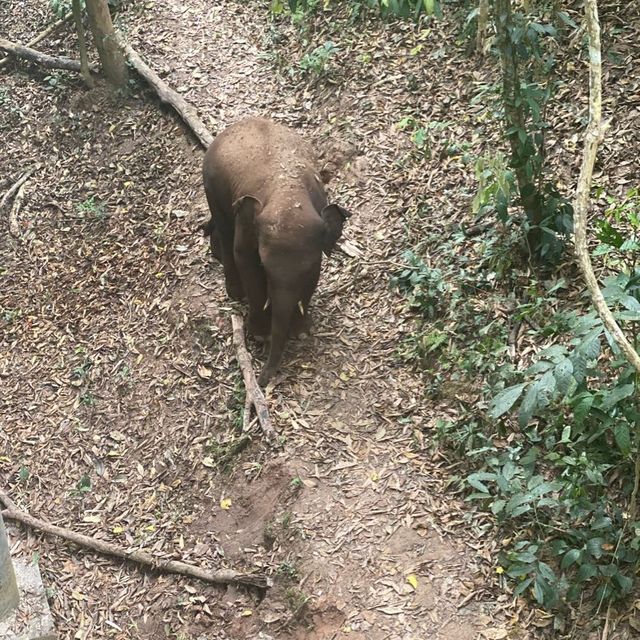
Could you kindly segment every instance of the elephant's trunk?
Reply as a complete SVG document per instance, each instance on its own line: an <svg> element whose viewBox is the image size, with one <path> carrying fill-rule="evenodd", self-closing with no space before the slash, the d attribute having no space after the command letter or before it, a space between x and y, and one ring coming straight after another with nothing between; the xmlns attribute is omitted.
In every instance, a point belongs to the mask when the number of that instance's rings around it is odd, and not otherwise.
<svg viewBox="0 0 640 640"><path fill-rule="evenodd" d="M265 386L277 371L282 359L287 339L292 318L299 296L289 290L270 292L271 308L271 342L269 356L267 361L260 374L258 381L260 386Z"/></svg>

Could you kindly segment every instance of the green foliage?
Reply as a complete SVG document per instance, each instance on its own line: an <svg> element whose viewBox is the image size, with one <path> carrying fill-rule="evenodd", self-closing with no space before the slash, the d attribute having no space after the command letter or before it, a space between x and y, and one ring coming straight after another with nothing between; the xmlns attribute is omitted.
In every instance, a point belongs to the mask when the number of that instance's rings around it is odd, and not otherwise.
<svg viewBox="0 0 640 640"><path fill-rule="evenodd" d="M453 123L448 121L441 121L433 120L426 123L412 115L406 115L396 123L396 129L409 133L412 149L408 157L412 161L419 162L431 158L434 149L438 144L441 155L455 155L466 151L468 147L466 143L457 141L451 137L444 140L438 140L438 136L448 131ZM406 158L398 161L400 165L405 162Z"/></svg>
<svg viewBox="0 0 640 640"><path fill-rule="evenodd" d="M559 32L554 24L561 12L545 18L523 11L512 11L511 4L507 0L495 3L497 39L503 70L502 96L504 107L505 135L511 146L510 168L514 170L520 203L526 214L521 226L527 237L529 253L540 262L556 263L562 253L565 241L572 229L572 205L560 193L546 166L545 133L550 127L547 118L547 108L561 82L555 77L556 63L554 52L559 45ZM495 209L506 217L506 204L498 201ZM535 7L534 3L522 7Z"/></svg>
<svg viewBox="0 0 640 640"><path fill-rule="evenodd" d="M71 0L49 0L49 6L51 10L58 18L62 18L70 13L72 9L72 4ZM84 11L85 5L84 0L81 0L81 7Z"/></svg>
<svg viewBox="0 0 640 640"><path fill-rule="evenodd" d="M78 482L74 491L77 495L81 495L87 493L91 491L91 481L90 477L85 473Z"/></svg>
<svg viewBox="0 0 640 640"><path fill-rule="evenodd" d="M513 173L508 167L505 155L499 152L492 156L486 155L475 162L475 173L478 184L477 193L472 204L472 211L478 217L485 215L489 209L494 209L499 220L505 223L508 219L508 210L515 188L515 177Z"/></svg>
<svg viewBox="0 0 640 640"><path fill-rule="evenodd" d="M348 0L355 14L359 15L367 10L373 10L384 16L410 17L417 18L421 15L434 15L441 18L441 0ZM301 12L315 11L321 3L317 0L271 0L271 11L275 14L280 14L287 10L294 14ZM323 8L329 8L336 0L324 0L322 4Z"/></svg>
<svg viewBox="0 0 640 640"><path fill-rule="evenodd" d="M58 18L62 18L71 13L72 9L72 0L49 0L49 6L51 10ZM121 7L127 0L107 0L108 5L112 11ZM80 0L80 5L81 11L85 12L85 0Z"/></svg>
<svg viewBox="0 0 640 640"><path fill-rule="evenodd" d="M96 220L103 221L108 217L106 206L103 202L97 200L95 196L91 196L82 202L76 205L76 209L80 217L95 218Z"/></svg>
<svg viewBox="0 0 640 640"><path fill-rule="evenodd" d="M311 73L319 76L326 72L330 61L339 50L333 42L329 41L316 48L312 51L304 55L299 62L298 66L303 73Z"/></svg>
<svg viewBox="0 0 640 640"><path fill-rule="evenodd" d="M396 288L407 297L409 309L418 312L426 319L433 319L438 315L441 305L452 288L444 279L441 270L429 267L412 251L408 250L403 253L403 258L407 266L398 274L391 279L391 285Z"/></svg>
<svg viewBox="0 0 640 640"><path fill-rule="evenodd" d="M491 375L507 348L507 329L495 316L494 299L497 274L493 267L503 246L503 236L497 232L470 242L460 233L456 233L446 242L439 232L425 239L425 246L433 248L433 260L444 266L437 268L429 267L416 252L408 251L403 254L406 266L391 279L391 285L406 297L408 308L420 317L416 331L405 339L399 352L403 359L419 364L428 374L428 392L438 397L444 388L466 383L480 375ZM482 302L474 305L468 301L476 296L482 296ZM438 254L445 255L445 259L438 260ZM471 245L476 248L466 252Z"/></svg>
<svg viewBox="0 0 640 640"><path fill-rule="evenodd" d="M502 541L497 570L509 580L515 594L531 596L540 606L558 613L554 621L561 627L567 605L586 595L596 606L631 594L640 562L640 521L635 508L634 470L640 457L640 410L637 374L621 355L595 312L563 309L560 296L567 286L564 280L518 286L519 275L512 268L501 275L495 268L501 237L494 227L480 239L466 239L454 234L444 243L441 235L424 240L433 260L448 266L438 271L426 266L418 251L404 255L408 265L395 276L394 284L407 298L408 307L420 314L418 330L407 338L403 356L425 367L428 392L439 392L450 384L461 414L458 420L439 420L435 430L435 442L463 457L469 474L460 484L468 499L490 513ZM620 202L599 191L609 206L598 224L600 245L596 251L614 272L603 280L603 295L617 319L638 346L640 314L640 268L637 264L640 224L640 191L631 189ZM548 343L525 368L515 367L508 357L507 338L509 321L528 327L528 340ZM486 191L508 190L504 162L498 157L477 165ZM467 401L473 375L484 390ZM479 211L486 203L481 189L474 204ZM496 316L495 309L508 309L503 320ZM519 291L523 301L515 301L513 291Z"/></svg>

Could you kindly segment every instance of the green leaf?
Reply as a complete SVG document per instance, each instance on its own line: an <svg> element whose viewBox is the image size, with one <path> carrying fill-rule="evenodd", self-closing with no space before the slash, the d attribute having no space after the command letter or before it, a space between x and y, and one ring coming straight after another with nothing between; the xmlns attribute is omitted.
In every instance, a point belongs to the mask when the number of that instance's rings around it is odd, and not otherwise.
<svg viewBox="0 0 640 640"><path fill-rule="evenodd" d="M546 407L550 402L553 397L556 387L556 381L552 371L547 371L542 377L530 386L521 405L519 415L519 423L521 427L525 427L529 422L531 418L538 409Z"/></svg>
<svg viewBox="0 0 640 640"><path fill-rule="evenodd" d="M521 404L518 419L518 421L521 427L525 427L529 422L537 407L538 391L537 382L530 385Z"/></svg>
<svg viewBox="0 0 640 640"><path fill-rule="evenodd" d="M624 422L620 422L615 426L613 430L616 443L620 451L624 456L628 456L631 451L631 437L628 423Z"/></svg>
<svg viewBox="0 0 640 640"><path fill-rule="evenodd" d="M503 511L506 503L506 501L502 499L498 499L491 503L491 510L494 515L497 515Z"/></svg>
<svg viewBox="0 0 640 640"><path fill-rule="evenodd" d="M618 584L620 588L623 595L629 594L633 586L633 580L630 578L620 573L617 573L614 578Z"/></svg>
<svg viewBox="0 0 640 640"><path fill-rule="evenodd" d="M563 558L560 566L562 570L566 569L577 562L581 555L581 549L572 549L567 552Z"/></svg>
<svg viewBox="0 0 640 640"><path fill-rule="evenodd" d="M511 409L518 399L526 385L526 383L520 383L507 388L502 391L492 399L489 411L489 416L494 419L496 419L503 415Z"/></svg>
<svg viewBox="0 0 640 640"><path fill-rule="evenodd" d="M574 400L573 406L574 416L577 425L582 425L590 412L594 402L595 396L589 392L585 392L576 398L577 402Z"/></svg>
<svg viewBox="0 0 640 640"><path fill-rule="evenodd" d="M590 555L598 560L603 554L603 548L602 550L603 538L590 538L586 544L586 548Z"/></svg>
<svg viewBox="0 0 640 640"><path fill-rule="evenodd" d="M624 399L632 395L635 390L635 384L626 384L624 385L617 386L610 390L606 395L599 408L605 411L607 411Z"/></svg>
<svg viewBox="0 0 640 640"><path fill-rule="evenodd" d="M575 389L576 381L572 374L573 374L573 364L569 358L565 358L557 364L554 371L554 377L555 375L558 391L565 396L573 387Z"/></svg>
<svg viewBox="0 0 640 640"><path fill-rule="evenodd" d="M514 589L514 593L515 595L519 595L523 593L529 586L533 581L533 578L527 578L518 584L518 586Z"/></svg>
<svg viewBox="0 0 640 640"><path fill-rule="evenodd" d="M490 493L489 489L481 480L495 480L497 475L493 473L481 472L471 474L471 475L467 477L467 481L470 486L485 494L489 495Z"/></svg>
<svg viewBox="0 0 640 640"><path fill-rule="evenodd" d="M595 565L588 563L581 565L576 575L577 579L581 582L584 582L596 576L598 573L597 567Z"/></svg>

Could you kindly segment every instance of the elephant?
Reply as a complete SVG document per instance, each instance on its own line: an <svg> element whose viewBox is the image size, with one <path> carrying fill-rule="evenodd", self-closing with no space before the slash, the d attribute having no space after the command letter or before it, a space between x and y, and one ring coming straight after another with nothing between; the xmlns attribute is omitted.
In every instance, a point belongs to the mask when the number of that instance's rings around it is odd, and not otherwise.
<svg viewBox="0 0 640 640"><path fill-rule="evenodd" d="M206 151L203 163L203 181L211 218L202 228L210 237L212 254L222 262L227 294L234 300L249 299L248 332L256 336L270 336L269 356L258 378L259 386L265 386L280 367L287 338L310 328L309 303L319 279L323 254L330 255L351 213L337 204L330 204L322 182L315 168L317 160L311 146L292 129L265 118L251 117L232 124L217 136Z"/></svg>

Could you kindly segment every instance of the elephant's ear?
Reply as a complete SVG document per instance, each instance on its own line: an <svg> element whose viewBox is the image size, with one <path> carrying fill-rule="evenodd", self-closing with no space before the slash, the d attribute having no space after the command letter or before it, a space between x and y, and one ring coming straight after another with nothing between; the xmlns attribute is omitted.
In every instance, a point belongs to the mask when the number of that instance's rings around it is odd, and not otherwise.
<svg viewBox="0 0 640 640"><path fill-rule="evenodd" d="M235 218L243 223L253 223L255 216L262 210L263 206L260 200L250 195L245 195L234 202L232 206Z"/></svg>
<svg viewBox="0 0 640 640"><path fill-rule="evenodd" d="M323 251L329 257L337 241L341 234L344 223L351 215L347 210L336 204L331 204L322 209L321 216L325 224L325 231L323 243Z"/></svg>

